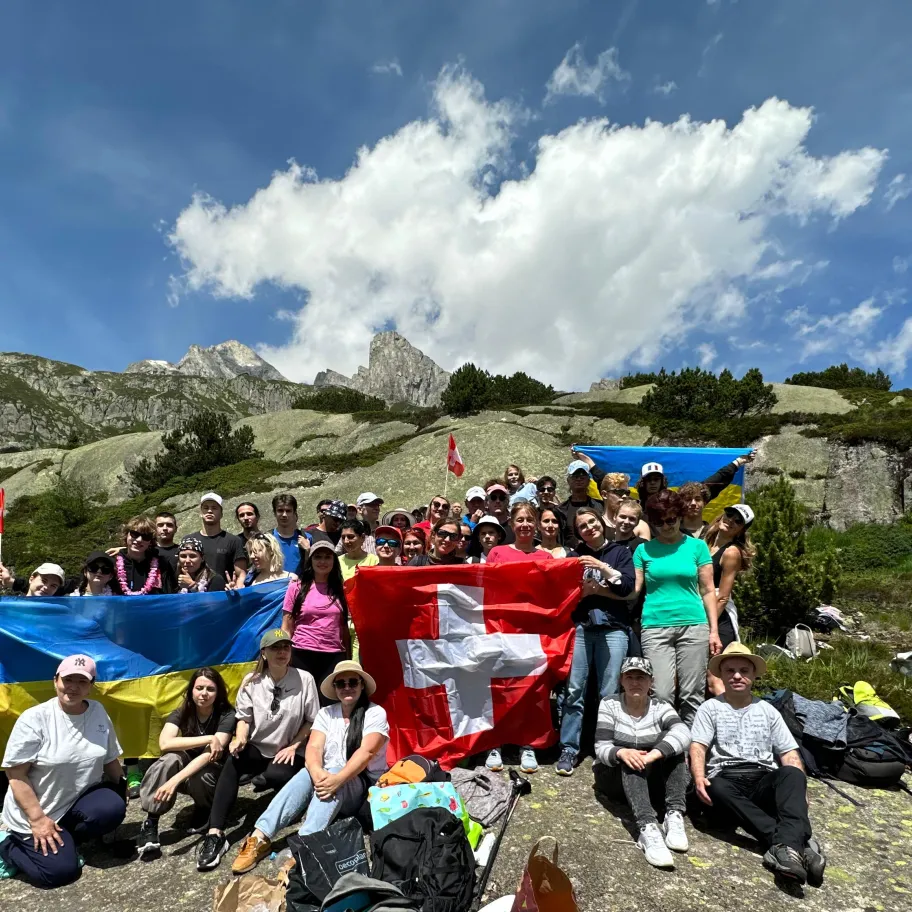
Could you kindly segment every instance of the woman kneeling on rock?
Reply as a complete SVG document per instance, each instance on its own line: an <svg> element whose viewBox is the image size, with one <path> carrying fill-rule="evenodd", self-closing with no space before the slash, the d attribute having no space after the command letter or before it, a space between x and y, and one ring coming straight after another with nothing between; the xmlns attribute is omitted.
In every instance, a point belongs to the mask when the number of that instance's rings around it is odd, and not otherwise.
<svg viewBox="0 0 912 912"><path fill-rule="evenodd" d="M328 698L336 701L318 712L306 749L306 769L298 773L274 798L243 845L232 867L233 873L245 873L271 852L271 843L281 830L306 813L299 835L318 832L328 827L335 818L355 815L365 800L368 784L374 782L387 770L386 749L389 738L389 726L385 710L368 699L376 690L375 680L357 662L343 661L323 680L320 690Z"/></svg>
<svg viewBox="0 0 912 912"><path fill-rule="evenodd" d="M599 709L594 748L599 762L595 767L597 785L611 797L627 801L635 815L639 831L638 845L644 851L647 862L658 867L675 867L669 849L684 852L689 848L684 824L685 792L690 778L684 756L691 742L690 733L671 705L648 696L654 680L652 666L648 659L629 656L622 664L620 677L621 693L602 700ZM664 803L666 811L663 826L659 827L652 797L660 804Z"/></svg>

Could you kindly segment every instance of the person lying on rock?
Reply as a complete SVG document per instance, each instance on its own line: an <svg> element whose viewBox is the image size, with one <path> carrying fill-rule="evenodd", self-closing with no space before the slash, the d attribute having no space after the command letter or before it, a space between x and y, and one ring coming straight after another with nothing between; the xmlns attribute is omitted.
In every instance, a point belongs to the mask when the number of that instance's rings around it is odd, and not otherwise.
<svg viewBox="0 0 912 912"><path fill-rule="evenodd" d="M796 742L778 711L768 703L752 696L752 682L767 672L764 660L736 641L709 662L710 672L723 680L724 693L703 703L698 709L691 728L692 742L690 750L691 769L697 795L703 803L755 836L764 848L763 865L779 877L820 887L827 862L819 843L813 836L808 814L807 779Z"/></svg>

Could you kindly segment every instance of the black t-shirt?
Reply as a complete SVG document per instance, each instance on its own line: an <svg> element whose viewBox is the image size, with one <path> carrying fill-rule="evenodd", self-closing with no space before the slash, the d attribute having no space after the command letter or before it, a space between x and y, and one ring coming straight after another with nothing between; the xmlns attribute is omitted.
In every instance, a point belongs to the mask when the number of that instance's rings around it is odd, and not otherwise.
<svg viewBox="0 0 912 912"><path fill-rule="evenodd" d="M176 574L178 573L177 558L180 544L174 543L172 545L166 546L157 546L158 554L160 560L166 560L170 563Z"/></svg>
<svg viewBox="0 0 912 912"><path fill-rule="evenodd" d="M604 515L603 502L587 496L584 501L574 502L569 498L557 506L565 517L567 522L565 534L565 545L572 548L576 546L579 541L575 532L575 518L577 510L586 507L590 507L597 511L600 515Z"/></svg>
<svg viewBox="0 0 912 912"><path fill-rule="evenodd" d="M141 590L147 581L153 558L147 557L143 562L135 562L129 558L124 550L117 556L123 559L124 569L128 588L135 592ZM151 590L150 594L172 594L178 590L176 574L170 563L165 559L159 558L158 562L160 579L159 586ZM122 590L116 570L110 583L112 594L119 595L125 594Z"/></svg>
<svg viewBox="0 0 912 912"><path fill-rule="evenodd" d="M180 737L194 737L211 736L218 733L233 734L236 723L235 713L233 709L229 709L216 718L216 714L212 713L204 725L199 725L198 720L195 714L191 715L189 730L180 732ZM181 710L177 709L169 714L165 721L179 727ZM206 747L192 748L185 751L191 758L195 758L208 749Z"/></svg>
<svg viewBox="0 0 912 912"><path fill-rule="evenodd" d="M235 561L241 561L246 567L248 560L244 539L224 530L214 536L208 536L201 532L193 536L201 541L203 545L205 561L207 565L211 570L227 579L233 577Z"/></svg>

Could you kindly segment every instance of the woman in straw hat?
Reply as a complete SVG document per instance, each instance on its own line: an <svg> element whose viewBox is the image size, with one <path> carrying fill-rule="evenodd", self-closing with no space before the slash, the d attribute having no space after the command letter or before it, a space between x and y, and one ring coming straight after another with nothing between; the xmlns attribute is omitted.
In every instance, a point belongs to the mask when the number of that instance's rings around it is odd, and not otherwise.
<svg viewBox="0 0 912 912"><path fill-rule="evenodd" d="M335 701L317 714L306 749L306 769L299 772L273 799L252 833L245 841L232 867L233 873L245 873L271 852L272 841L282 829L307 813L298 834L305 835L326 829L337 816L353 816L363 804L369 783L373 783L387 770L386 749L389 738L389 726L385 710L368 699L376 690L376 682L356 661L341 661L322 683L320 689L324 696Z"/></svg>

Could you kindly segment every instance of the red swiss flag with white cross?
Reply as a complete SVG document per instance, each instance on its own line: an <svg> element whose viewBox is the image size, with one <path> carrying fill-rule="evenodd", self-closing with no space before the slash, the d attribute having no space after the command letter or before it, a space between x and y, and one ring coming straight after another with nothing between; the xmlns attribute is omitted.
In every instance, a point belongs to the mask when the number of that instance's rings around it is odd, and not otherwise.
<svg viewBox="0 0 912 912"><path fill-rule="evenodd" d="M550 694L555 684L569 675L574 631L571 615L580 597L581 567L575 560L552 560L483 565L359 568L349 591L349 606L359 636L361 664L376 680L378 690L372 699L386 708L391 729L388 755L391 763L414 752L435 760L448 769L468 755L508 744L547 747L557 739L551 723Z"/></svg>

